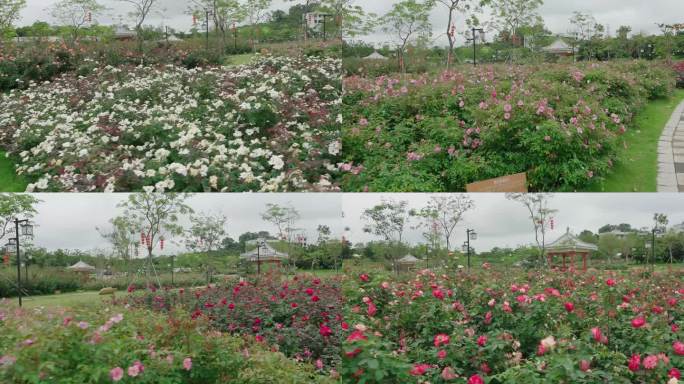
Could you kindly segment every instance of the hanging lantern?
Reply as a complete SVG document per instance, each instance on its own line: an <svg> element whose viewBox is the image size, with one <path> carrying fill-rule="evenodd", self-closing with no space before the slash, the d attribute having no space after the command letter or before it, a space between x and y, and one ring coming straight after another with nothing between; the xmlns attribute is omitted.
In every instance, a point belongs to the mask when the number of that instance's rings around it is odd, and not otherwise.
<svg viewBox="0 0 684 384"><path fill-rule="evenodd" d="M162 237L160 237L160 250L162 250L163 252L164 246L164 238Z"/></svg>
<svg viewBox="0 0 684 384"><path fill-rule="evenodd" d="M455 35L455 26L453 23L450 28L449 35L453 38Z"/></svg>
<svg viewBox="0 0 684 384"><path fill-rule="evenodd" d="M195 26L197 25L197 19L196 15L192 15L192 25Z"/></svg>
<svg viewBox="0 0 684 384"><path fill-rule="evenodd" d="M550 218L550 227L552 231L554 229L555 221L554 223L554 218L552 218L554 217Z"/></svg>
<svg viewBox="0 0 684 384"><path fill-rule="evenodd" d="M10 259L10 255L7 253L6 252L3 256L3 264L5 265L9 265Z"/></svg>
<svg viewBox="0 0 684 384"><path fill-rule="evenodd" d="M146 241L146 236L144 232L141 232L141 237L140 237L141 239L140 241L143 245Z"/></svg>

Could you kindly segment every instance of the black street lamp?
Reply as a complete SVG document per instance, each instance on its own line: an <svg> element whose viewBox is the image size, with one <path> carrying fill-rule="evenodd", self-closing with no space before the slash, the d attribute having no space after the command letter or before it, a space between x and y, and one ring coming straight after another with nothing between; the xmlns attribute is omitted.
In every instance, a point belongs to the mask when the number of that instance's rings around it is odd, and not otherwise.
<svg viewBox="0 0 684 384"><path fill-rule="evenodd" d="M467 239L465 243L464 242L464 247L467 253L467 269L469 273L471 266L471 259L470 261L471 253L470 240L476 240L477 238L477 233L472 229L467 229L466 234L467 232Z"/></svg>
<svg viewBox="0 0 684 384"><path fill-rule="evenodd" d="M15 238L8 238L8 242L5 247L8 252L16 253L17 263L17 289L19 306L22 307L22 297L21 274L21 259L20 240L21 236L28 237L33 237L33 226L29 223L28 219L21 220L17 218L14 219L15 231Z"/></svg>
<svg viewBox="0 0 684 384"><path fill-rule="evenodd" d="M206 49L208 52L209 48L209 31L210 27L209 21L209 17L214 15L212 11L208 9L204 9L205 13L205 22L206 32L205 30L206 36Z"/></svg>
<svg viewBox="0 0 684 384"><path fill-rule="evenodd" d="M477 39L479 38L484 44L485 40L485 34L484 29L480 28L476 28L475 27L471 28L472 37L467 39L467 41L472 41L473 47L473 65L477 67Z"/></svg>

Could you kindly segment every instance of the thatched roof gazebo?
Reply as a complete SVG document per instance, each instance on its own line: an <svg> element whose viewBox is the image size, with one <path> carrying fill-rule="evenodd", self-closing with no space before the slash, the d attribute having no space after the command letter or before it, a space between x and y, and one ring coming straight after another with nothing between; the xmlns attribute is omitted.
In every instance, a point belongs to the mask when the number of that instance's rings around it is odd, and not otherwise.
<svg viewBox="0 0 684 384"><path fill-rule="evenodd" d="M387 57L383 56L383 55L376 51L365 57L362 58L365 60L387 60Z"/></svg>
<svg viewBox="0 0 684 384"><path fill-rule="evenodd" d="M247 260L251 262L262 264L281 264L282 261L288 259L289 255L286 253L280 252L271 247L268 243L264 242L260 247L259 245L254 249L241 254L239 258Z"/></svg>
<svg viewBox="0 0 684 384"><path fill-rule="evenodd" d="M67 270L75 272L86 273L92 273L96 271L96 268L82 261L79 261L73 265L66 268Z"/></svg>
<svg viewBox="0 0 684 384"><path fill-rule="evenodd" d="M598 247L594 244L584 242L570 232L569 227L566 232L566 233L546 247L546 255L549 266L553 268L555 256L556 257L562 258L562 269L573 268L575 267L576 259L578 256L582 258L582 269L586 271L587 265L587 259L591 253L597 251Z"/></svg>
<svg viewBox="0 0 684 384"><path fill-rule="evenodd" d="M414 268L419 261L420 263L420 260L412 255L408 254L396 261L397 269L400 271L409 271Z"/></svg>
<svg viewBox="0 0 684 384"><path fill-rule="evenodd" d="M547 53L562 56L571 56L575 53L575 48L566 43L563 39L559 38L548 46L542 48L542 52L543 51Z"/></svg>

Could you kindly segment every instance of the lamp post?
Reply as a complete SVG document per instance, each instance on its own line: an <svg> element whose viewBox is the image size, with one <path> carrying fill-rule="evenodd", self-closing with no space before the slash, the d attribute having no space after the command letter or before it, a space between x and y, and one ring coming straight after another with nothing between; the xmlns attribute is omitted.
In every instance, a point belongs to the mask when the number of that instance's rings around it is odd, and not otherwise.
<svg viewBox="0 0 684 384"><path fill-rule="evenodd" d="M175 255L172 255L171 258L171 281L172 287L174 284L174 263Z"/></svg>
<svg viewBox="0 0 684 384"><path fill-rule="evenodd" d="M472 41L473 45L473 65L477 67L477 41L478 37L479 37L484 44L485 38L485 33L483 29L482 28L478 28L472 27L474 28L471 28L472 37L466 40L471 41Z"/></svg>
<svg viewBox="0 0 684 384"><path fill-rule="evenodd" d="M323 14L323 41L325 41L327 40L326 31L326 21L328 17L333 17L333 15L329 14Z"/></svg>
<svg viewBox="0 0 684 384"><path fill-rule="evenodd" d="M208 52L209 48L209 16L213 16L213 12L212 11L208 9L204 9L205 13L205 25L206 29L205 33L206 39L206 49Z"/></svg>
<svg viewBox="0 0 684 384"><path fill-rule="evenodd" d="M21 220L17 218L14 219L15 231L15 238L8 238L8 242L6 245L6 249L10 252L14 251L16 253L17 263L17 289L19 306L22 307L22 297L21 274L21 264L20 241L20 236L33 237L33 226L29 223L28 219Z"/></svg>
<svg viewBox="0 0 684 384"><path fill-rule="evenodd" d="M471 259L470 261L471 253L470 240L476 240L477 238L477 233L472 229L467 229L466 234L467 232L467 239L464 245L464 248L466 248L467 258L467 268L468 272L470 272L471 264Z"/></svg>

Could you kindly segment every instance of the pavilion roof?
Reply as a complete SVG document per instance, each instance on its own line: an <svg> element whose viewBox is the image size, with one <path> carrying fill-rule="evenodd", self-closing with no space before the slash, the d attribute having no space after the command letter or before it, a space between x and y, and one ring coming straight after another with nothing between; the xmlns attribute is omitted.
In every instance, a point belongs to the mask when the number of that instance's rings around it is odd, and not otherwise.
<svg viewBox="0 0 684 384"><path fill-rule="evenodd" d="M546 251L549 252L572 251L597 251L598 247L594 244L589 243L581 241L579 238L570 232L569 227L565 234L553 242L546 246Z"/></svg>

